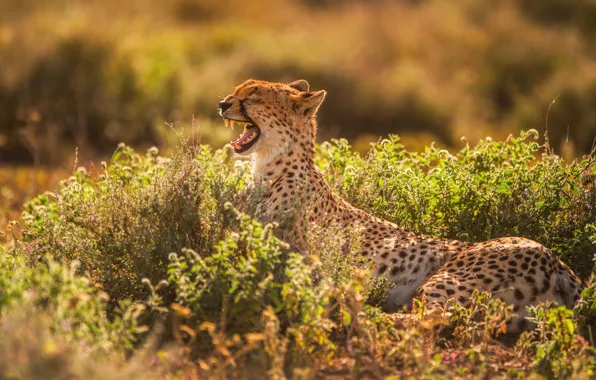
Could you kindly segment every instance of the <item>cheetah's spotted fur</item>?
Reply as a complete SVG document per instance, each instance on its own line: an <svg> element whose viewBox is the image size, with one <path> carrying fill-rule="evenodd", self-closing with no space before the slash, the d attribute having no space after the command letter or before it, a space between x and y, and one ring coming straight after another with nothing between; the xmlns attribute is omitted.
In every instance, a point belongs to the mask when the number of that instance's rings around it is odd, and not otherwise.
<svg viewBox="0 0 596 380"><path fill-rule="evenodd" d="M336 222L343 226L358 226L362 241L360 254L374 261L376 275L385 275L395 286L389 291L387 309L394 310L402 306L410 306L414 297L418 295L426 302L429 310L443 310L448 299L466 305L474 289L491 292L514 306L514 310L520 317L509 326L509 332L523 328L526 306L543 301L553 301L571 308L579 301L581 284L574 273L547 249L536 242L523 238L501 238L479 243L470 243L428 236L408 231L356 208L334 193L314 163L316 126L315 114L326 95L325 91L310 92L308 83L303 80L287 84L248 80L234 89L220 104L220 111L224 119L249 123L248 135L254 139L245 145L241 138L233 146L239 154L254 156L253 172L255 183L261 186L264 192L264 199L259 205L260 214L268 221L281 221L287 212L293 211L295 216L294 228L289 229L284 237L298 249L304 249L305 230L309 223L315 222L322 227ZM261 134L255 138L255 131Z"/></svg>

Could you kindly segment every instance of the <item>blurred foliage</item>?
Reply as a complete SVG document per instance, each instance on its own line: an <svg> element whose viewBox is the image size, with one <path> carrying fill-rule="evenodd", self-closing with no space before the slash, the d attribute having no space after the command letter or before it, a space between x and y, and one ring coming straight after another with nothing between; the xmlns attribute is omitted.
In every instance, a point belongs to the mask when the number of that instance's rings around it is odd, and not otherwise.
<svg viewBox="0 0 596 380"><path fill-rule="evenodd" d="M277 82L306 78L315 89L325 88L330 93L320 113L321 138L344 136L365 152L366 143L395 132L408 137L409 148L417 150L434 140L445 147L454 147L462 134L474 142L488 134L501 139L521 128L548 129L552 148L570 158L591 151L596 134L596 74L593 50L596 26L592 16L596 8L592 0L498 0L489 2L426 0L376 1L342 0L267 0L253 1L176 0L167 2L133 0L124 3L111 0L2 1L0 5L0 161L57 164L77 146L88 156L110 153L116 143L124 141L135 146L155 145L170 146L165 121L189 128L193 114L205 141L219 147L232 136L217 125L216 106L218 98L231 92L233 86L252 76Z"/></svg>

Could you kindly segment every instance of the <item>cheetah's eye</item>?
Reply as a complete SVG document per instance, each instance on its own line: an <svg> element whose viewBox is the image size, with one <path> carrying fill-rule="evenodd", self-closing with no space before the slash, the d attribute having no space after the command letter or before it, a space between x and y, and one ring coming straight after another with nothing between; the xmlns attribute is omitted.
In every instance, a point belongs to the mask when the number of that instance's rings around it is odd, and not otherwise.
<svg viewBox="0 0 596 380"><path fill-rule="evenodd" d="M259 98L255 97L251 97L249 98L248 98L244 101L254 104L261 104L262 102L263 101Z"/></svg>

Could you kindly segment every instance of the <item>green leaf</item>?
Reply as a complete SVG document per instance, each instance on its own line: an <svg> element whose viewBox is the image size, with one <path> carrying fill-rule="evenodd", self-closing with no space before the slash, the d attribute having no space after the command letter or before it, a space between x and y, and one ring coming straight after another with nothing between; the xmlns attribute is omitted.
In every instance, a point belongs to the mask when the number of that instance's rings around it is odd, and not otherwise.
<svg viewBox="0 0 596 380"><path fill-rule="evenodd" d="M498 187L497 192L502 194L506 194L510 193L511 190L510 187L507 183L503 182L501 182Z"/></svg>
<svg viewBox="0 0 596 380"><path fill-rule="evenodd" d="M349 326L351 323L352 318L350 313L347 311L343 311L342 316L343 314L343 322L344 326Z"/></svg>
<svg viewBox="0 0 596 380"><path fill-rule="evenodd" d="M565 319L564 322L565 326L570 334L574 334L575 332L575 327L572 320L570 319Z"/></svg>

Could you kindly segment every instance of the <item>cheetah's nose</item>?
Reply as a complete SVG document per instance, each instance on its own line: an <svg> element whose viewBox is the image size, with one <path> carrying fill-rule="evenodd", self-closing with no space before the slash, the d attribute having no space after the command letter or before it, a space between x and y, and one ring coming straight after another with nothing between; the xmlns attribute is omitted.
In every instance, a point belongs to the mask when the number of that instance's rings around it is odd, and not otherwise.
<svg viewBox="0 0 596 380"><path fill-rule="evenodd" d="M224 112L232 106L232 103L227 102L223 101L219 103L219 107L222 114Z"/></svg>

